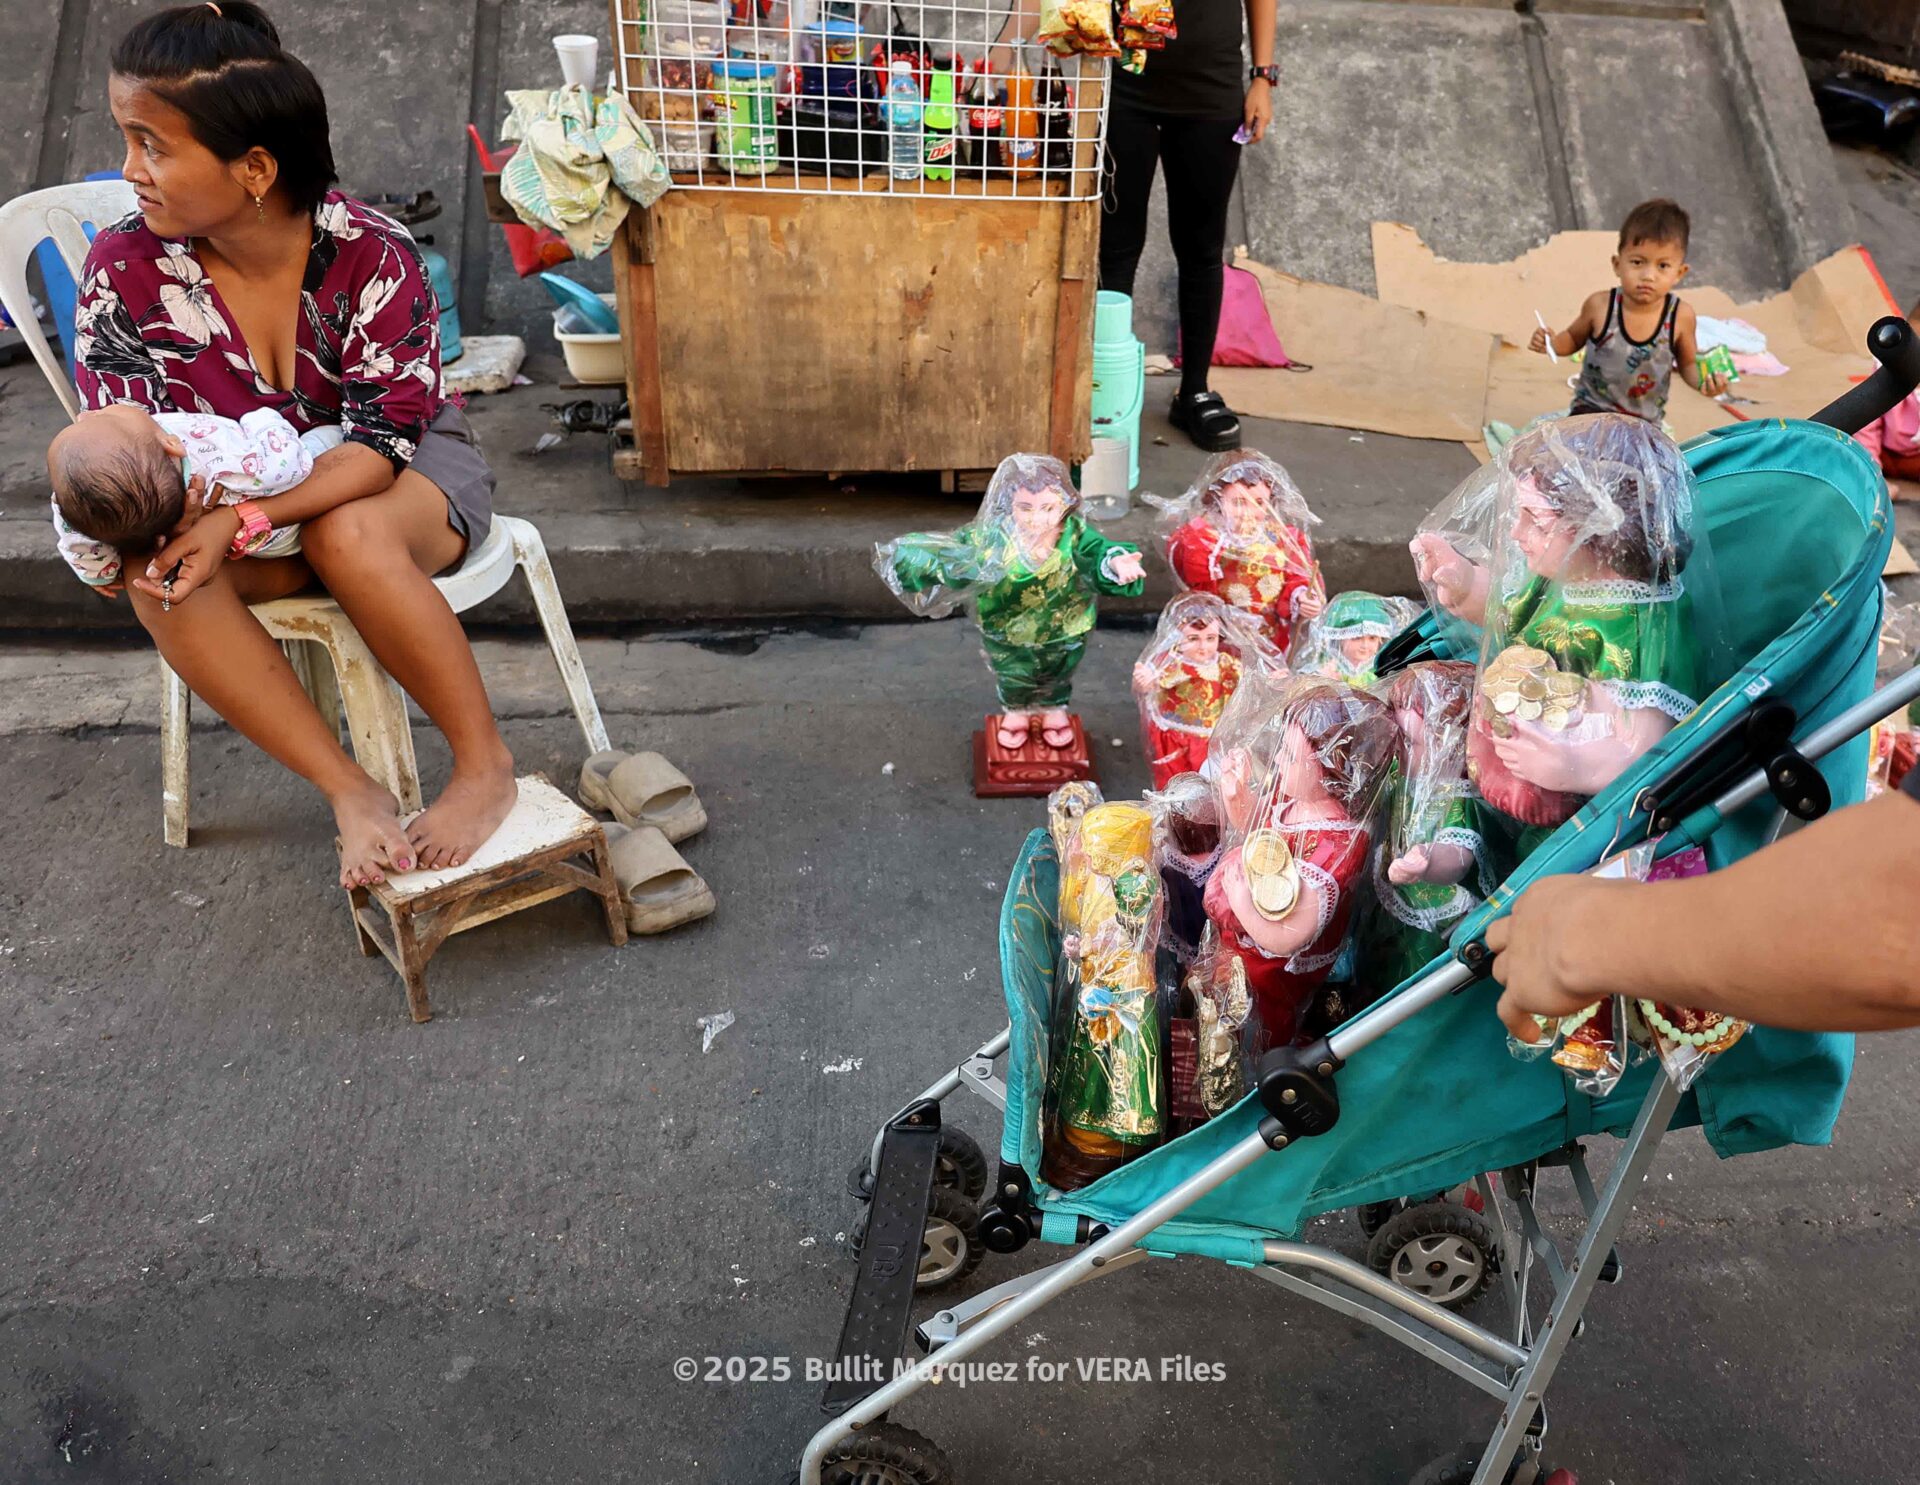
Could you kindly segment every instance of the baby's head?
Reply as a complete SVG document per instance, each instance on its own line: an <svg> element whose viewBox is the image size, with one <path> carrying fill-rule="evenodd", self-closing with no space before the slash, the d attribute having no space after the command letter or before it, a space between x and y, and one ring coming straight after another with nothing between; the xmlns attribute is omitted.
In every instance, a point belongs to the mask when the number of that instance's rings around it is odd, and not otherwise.
<svg viewBox="0 0 1920 1485"><path fill-rule="evenodd" d="M1621 226L1617 250L1611 261L1627 300L1643 306L1660 303L1690 272L1687 260L1691 222L1686 211L1671 199L1660 198L1644 202L1632 209Z"/></svg>
<svg viewBox="0 0 1920 1485"><path fill-rule="evenodd" d="M74 531L127 552L150 550L179 525L184 509L187 488L181 462L185 448L146 412L130 405L117 404L87 413L56 436L47 452L48 467L60 516Z"/></svg>

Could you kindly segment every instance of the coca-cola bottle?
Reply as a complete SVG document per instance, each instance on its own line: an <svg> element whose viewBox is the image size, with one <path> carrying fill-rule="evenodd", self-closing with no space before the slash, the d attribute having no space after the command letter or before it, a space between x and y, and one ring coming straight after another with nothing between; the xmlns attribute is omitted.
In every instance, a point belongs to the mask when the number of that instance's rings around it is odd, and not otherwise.
<svg viewBox="0 0 1920 1485"><path fill-rule="evenodd" d="M1050 55L1035 85L1035 104L1038 115L1041 141L1042 169L1047 177L1065 182L1072 170L1074 145L1071 89L1056 63Z"/></svg>
<svg viewBox="0 0 1920 1485"><path fill-rule="evenodd" d="M987 59L983 57L974 64L975 75L969 88L966 121L966 166L971 174L980 178L1005 178L1011 174L1004 156L1005 90L995 79Z"/></svg>

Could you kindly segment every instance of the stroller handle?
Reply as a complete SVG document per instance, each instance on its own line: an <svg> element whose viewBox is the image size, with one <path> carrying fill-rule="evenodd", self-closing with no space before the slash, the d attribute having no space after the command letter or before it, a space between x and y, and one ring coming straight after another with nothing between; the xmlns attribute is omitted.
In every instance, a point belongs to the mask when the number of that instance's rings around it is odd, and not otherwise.
<svg viewBox="0 0 1920 1485"><path fill-rule="evenodd" d="M1874 323L1867 336L1867 348L1880 364L1872 375L1813 415L1810 420L1853 434L1880 418L1920 386L1920 337L1906 320L1898 316L1886 316Z"/></svg>

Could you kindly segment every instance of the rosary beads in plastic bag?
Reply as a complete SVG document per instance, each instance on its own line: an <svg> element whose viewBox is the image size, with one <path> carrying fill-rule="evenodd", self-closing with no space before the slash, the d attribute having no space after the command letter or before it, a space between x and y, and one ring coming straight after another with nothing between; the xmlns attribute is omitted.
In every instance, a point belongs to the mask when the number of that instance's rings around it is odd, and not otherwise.
<svg viewBox="0 0 1920 1485"><path fill-rule="evenodd" d="M1690 1088L1717 1055L1732 1047L1748 1029L1747 1021L1718 1012L1702 1011L1641 998L1633 1003L1642 1024L1670 1079L1683 1092ZM1709 868L1704 852L1696 847L1675 853L1654 864L1647 874L1648 882L1677 880L1704 875Z"/></svg>
<svg viewBox="0 0 1920 1485"><path fill-rule="evenodd" d="M1204 769L1214 728L1246 671L1257 668L1277 675L1285 671L1284 661L1249 615L1208 593L1190 592L1177 595L1164 608L1154 634L1133 669L1133 688L1140 712L1143 739L1156 788L1163 788L1175 775Z"/></svg>
<svg viewBox="0 0 1920 1485"><path fill-rule="evenodd" d="M1184 588L1210 593L1253 616L1277 651L1286 653L1296 625L1322 611L1327 598L1308 531L1317 521L1291 477L1278 463L1251 449L1238 449L1215 456L1186 494L1172 501L1151 500L1163 512L1160 524L1170 566Z"/></svg>

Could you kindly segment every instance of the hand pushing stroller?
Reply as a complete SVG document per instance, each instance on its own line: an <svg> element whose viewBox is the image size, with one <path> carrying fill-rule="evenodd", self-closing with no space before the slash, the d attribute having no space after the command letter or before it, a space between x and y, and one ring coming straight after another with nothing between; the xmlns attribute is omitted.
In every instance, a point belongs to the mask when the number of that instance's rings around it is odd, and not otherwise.
<svg viewBox="0 0 1920 1485"><path fill-rule="evenodd" d="M851 1366L823 1400L833 1419L807 1443L798 1480L936 1485L954 1477L935 1445L886 1419L944 1364L972 1354L1070 1289L1161 1254L1217 1259L1384 1332L1502 1403L1492 1438L1427 1466L1415 1485L1570 1482L1543 1465L1544 1395L1596 1284L1619 1276L1613 1245L1666 1129L1695 1124L1722 1157L1829 1139L1849 1079L1851 1038L1754 1028L1683 1096L1651 1059L1593 1100L1576 1093L1552 1063L1512 1058L1485 984L1485 929L1537 877L1590 869L1611 851L1661 835L1661 853L1699 844L1718 869L1766 844L1789 814L1809 820L1864 793L1866 728L1920 696L1920 668L1873 694L1883 566L1892 538L1885 480L1848 434L1920 384L1920 346L1904 320L1885 319L1868 341L1882 369L1812 421L1748 422L1717 430L1685 447L1697 481L1697 509L1723 565L1728 625L1743 664L1695 712L1550 838L1453 933L1447 955L1317 1043L1267 1053L1253 1091L1229 1112L1070 1193L1038 1179L1059 864L1045 830L1031 834L1012 872L999 934L1009 1025L882 1126L853 1186L869 1206L839 1359L877 1358L887 1367L904 1350L913 1295L968 1275L988 1252L1012 1252L1037 1239L1078 1247L1073 1257L951 1305L913 1331L924 1358L902 1374ZM1508 1300L1509 1324L1490 1330L1411 1285L1296 1237L1308 1217L1468 1184L1497 1229L1486 1258ZM992 1178L978 1148L942 1123L943 1100L964 1085L1004 1110L1000 1158ZM1538 1178L1564 1169L1588 1220L1568 1250L1545 1230L1532 1198ZM1381 670L1448 652L1431 614L1398 636L1381 656ZM1602 1188L1589 1175L1580 1140L1605 1134L1624 1141Z"/></svg>

